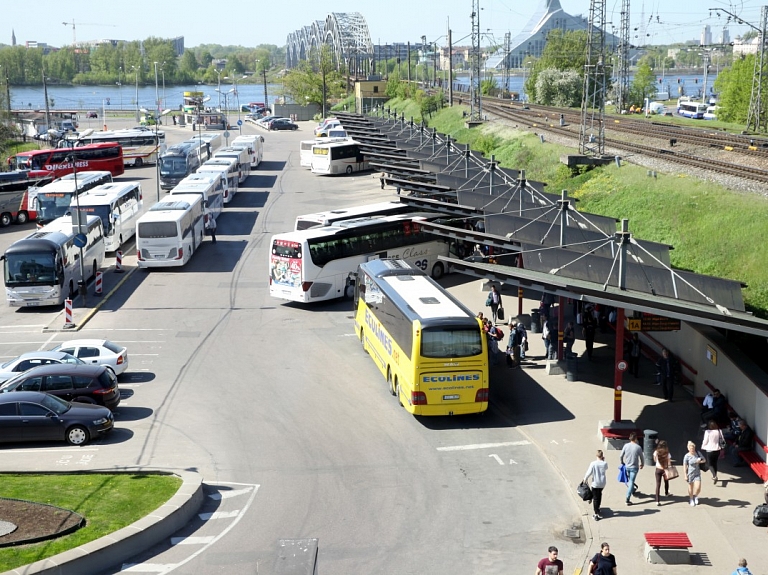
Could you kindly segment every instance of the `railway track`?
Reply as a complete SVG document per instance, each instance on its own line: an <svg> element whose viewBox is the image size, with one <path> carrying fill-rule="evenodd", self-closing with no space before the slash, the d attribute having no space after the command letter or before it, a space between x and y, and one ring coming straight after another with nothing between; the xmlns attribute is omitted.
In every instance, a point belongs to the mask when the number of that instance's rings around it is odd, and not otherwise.
<svg viewBox="0 0 768 575"><path fill-rule="evenodd" d="M665 161L736 177L744 178L763 183L768 183L768 170L753 167L748 165L726 162L710 158L706 158L683 152L606 137L605 142L606 147L633 153L640 153L645 156L660 159ZM529 110L516 109L490 102L485 102L485 109L498 116L528 127L553 133L572 139L578 140L579 134L574 132L572 127L560 125L549 121L549 118L538 114L531 114ZM657 134L652 135L643 130L632 131L631 127L622 131L632 134L658 138ZM575 120L574 125L578 126L581 118L571 114L566 117L566 124L569 119ZM610 128L606 124L606 132ZM610 130L616 129L611 125ZM557 117L559 123L559 113Z"/></svg>

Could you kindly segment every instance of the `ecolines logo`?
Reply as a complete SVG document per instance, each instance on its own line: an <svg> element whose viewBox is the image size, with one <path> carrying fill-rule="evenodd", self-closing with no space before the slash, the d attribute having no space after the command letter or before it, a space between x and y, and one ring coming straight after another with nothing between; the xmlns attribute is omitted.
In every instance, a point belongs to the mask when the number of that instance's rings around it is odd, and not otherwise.
<svg viewBox="0 0 768 575"><path fill-rule="evenodd" d="M369 328L384 347L388 355L392 356L392 340L385 332L381 325L366 308L365 322Z"/></svg>
<svg viewBox="0 0 768 575"><path fill-rule="evenodd" d="M480 374L471 374L469 375L455 375L433 376L422 376L422 382L427 383L442 383L451 382L472 381L476 381L480 380Z"/></svg>

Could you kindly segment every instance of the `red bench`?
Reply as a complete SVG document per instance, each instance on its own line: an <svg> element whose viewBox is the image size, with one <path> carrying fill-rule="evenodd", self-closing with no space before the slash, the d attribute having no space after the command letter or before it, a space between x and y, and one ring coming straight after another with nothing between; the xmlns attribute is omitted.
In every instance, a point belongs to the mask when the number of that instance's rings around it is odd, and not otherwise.
<svg viewBox="0 0 768 575"><path fill-rule="evenodd" d="M642 438L643 434L641 430L637 429L619 428L601 428L600 431L603 437L607 439L621 439L628 440L630 434L634 432L637 436L638 440Z"/></svg>
<svg viewBox="0 0 768 575"><path fill-rule="evenodd" d="M686 533L678 532L668 532L666 533L645 533L644 536L648 545L655 548L673 549L680 548L693 548L692 544Z"/></svg>
<svg viewBox="0 0 768 575"><path fill-rule="evenodd" d="M753 451L739 451L738 454L749 466L763 482L768 481L768 465L758 454Z"/></svg>

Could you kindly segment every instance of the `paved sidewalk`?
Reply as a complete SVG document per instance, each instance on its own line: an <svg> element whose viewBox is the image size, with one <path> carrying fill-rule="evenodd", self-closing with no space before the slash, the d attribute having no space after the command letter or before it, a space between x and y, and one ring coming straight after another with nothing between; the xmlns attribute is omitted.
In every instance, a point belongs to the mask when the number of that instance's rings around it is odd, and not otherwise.
<svg viewBox="0 0 768 575"><path fill-rule="evenodd" d="M720 460L719 481L714 485L709 472L703 474L699 507L689 506L686 481L681 477L670 482L671 495L656 507L654 470L652 465L640 470L637 481L640 493L631 507L625 504L625 486L617 481L620 452L606 449L598 431L599 421L613 419L613 397L614 333L597 334L593 362L587 362L584 343L578 330L574 351L579 355L577 380L569 383L564 376L546 375L542 335L529 333L529 351L521 369L508 369L502 361L491 370L491 407L509 415L518 427L549 459L553 469L541 471L558 473L568 485L582 513L586 542L580 557L563 557L567 573L587 572L589 559L604 541L609 542L621 575L713 573L729 574L735 571L739 557L746 557L752 574L768 573L768 546L763 545L767 530L752 525L752 509L764 500L761 480L747 467L734 468L724 460ZM666 402L661 398L661 388L655 385L655 366L643 359L640 365L640 378L624 375L622 419L633 420L638 428L656 430L659 438L667 440L682 477L682 462L688 440L701 443L700 408L683 388L675 389L675 402ZM644 532L686 532L693 545L690 565L651 565L644 558ZM597 449L604 449L609 467L607 485L604 492L601 522L592 519L592 506L577 498L575 491ZM459 278L448 282L458 284L448 290L474 311L485 311L484 281ZM502 290L507 318L516 316L518 308L517 287L505 286ZM538 294L530 294L537 299L524 300L523 313L538 308Z"/></svg>

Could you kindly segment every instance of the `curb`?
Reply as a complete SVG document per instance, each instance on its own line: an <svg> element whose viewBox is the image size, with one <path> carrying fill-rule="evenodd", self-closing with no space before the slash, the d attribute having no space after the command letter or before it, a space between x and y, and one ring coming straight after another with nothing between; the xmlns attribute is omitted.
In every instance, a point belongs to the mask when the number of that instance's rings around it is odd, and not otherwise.
<svg viewBox="0 0 768 575"><path fill-rule="evenodd" d="M182 479L182 485L173 497L158 509L130 525L101 538L40 561L8 571L0 575L29 575L36 574L59 575L87 575L100 573L148 549L184 526L197 514L203 502L202 476L196 472L141 468L122 468L118 470L91 470L90 473L146 473L176 475Z"/></svg>

